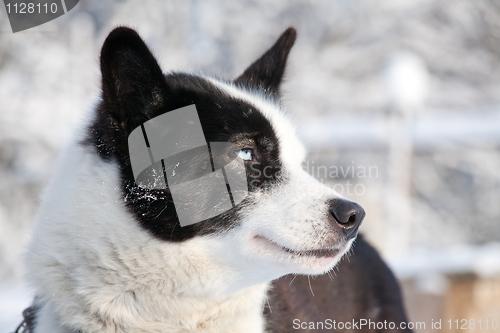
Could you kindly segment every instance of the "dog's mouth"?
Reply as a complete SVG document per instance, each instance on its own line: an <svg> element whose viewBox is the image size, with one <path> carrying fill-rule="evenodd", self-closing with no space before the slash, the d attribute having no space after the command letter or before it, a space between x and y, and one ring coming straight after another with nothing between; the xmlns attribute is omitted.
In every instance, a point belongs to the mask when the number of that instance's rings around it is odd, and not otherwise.
<svg viewBox="0 0 500 333"><path fill-rule="evenodd" d="M284 251L294 256L300 257L323 258L332 258L338 255L341 249L333 248L326 248L318 249L304 250L300 251L291 249L276 243L263 236L258 235L253 238L260 243L262 243L267 247L271 247L276 250Z"/></svg>

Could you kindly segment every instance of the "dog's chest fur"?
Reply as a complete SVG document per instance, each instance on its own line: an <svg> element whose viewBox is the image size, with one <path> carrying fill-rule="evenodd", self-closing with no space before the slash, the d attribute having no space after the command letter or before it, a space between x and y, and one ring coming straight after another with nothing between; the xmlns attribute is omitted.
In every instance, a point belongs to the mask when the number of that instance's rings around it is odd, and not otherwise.
<svg viewBox="0 0 500 333"><path fill-rule="evenodd" d="M88 147L72 146L62 156L58 176L46 193L46 200L38 216L44 216L43 226L36 230L27 260L30 268L29 279L39 286L37 302L40 308L36 320L40 324L34 332L73 332L72 327L76 327L82 332L260 332L263 328L262 310L267 288L266 284L252 286L233 294L224 294L224 284L231 284L232 275L223 265L218 263L198 239L173 244L161 241L144 232L123 207L120 196L118 172L116 165L99 163L99 156L88 152ZM59 200L50 200L54 196Z"/></svg>

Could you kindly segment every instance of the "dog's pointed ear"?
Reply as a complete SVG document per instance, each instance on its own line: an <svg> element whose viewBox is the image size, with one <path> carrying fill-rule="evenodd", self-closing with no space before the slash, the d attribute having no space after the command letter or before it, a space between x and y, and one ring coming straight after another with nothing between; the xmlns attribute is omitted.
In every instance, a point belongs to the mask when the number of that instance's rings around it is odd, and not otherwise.
<svg viewBox="0 0 500 333"><path fill-rule="evenodd" d="M150 118L164 103L164 97L168 87L158 63L144 42L134 30L124 27L120 27L113 30L106 39L101 50L100 62L102 75L102 96L105 108L115 120L122 124L129 123L141 123Z"/></svg>
<svg viewBox="0 0 500 333"><path fill-rule="evenodd" d="M283 33L272 47L257 60L244 71L234 82L245 86L261 88L267 93L275 97L279 97L279 89L284 73L288 55L295 41L297 33L295 29L290 27Z"/></svg>

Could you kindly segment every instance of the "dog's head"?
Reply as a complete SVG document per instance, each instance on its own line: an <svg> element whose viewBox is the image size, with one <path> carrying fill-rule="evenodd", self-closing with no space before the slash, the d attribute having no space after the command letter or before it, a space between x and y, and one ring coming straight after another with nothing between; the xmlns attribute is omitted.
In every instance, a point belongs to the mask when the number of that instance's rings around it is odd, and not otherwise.
<svg viewBox="0 0 500 333"><path fill-rule="evenodd" d="M305 157L305 151L279 101L280 88L287 57L296 37L296 30L288 28L271 48L234 80L228 81L187 73L163 73L150 51L135 31L127 28L117 28L106 38L101 55L102 87L102 101L97 109L97 116L91 126L86 143L96 147L102 160L119 165L122 197L127 208L145 233L170 244L188 243L194 239L232 271L239 285L266 281L290 273L320 274L331 269L349 248L365 215L363 210L359 205L344 198L306 173L301 166ZM149 188L138 185L132 169L129 142L129 135L143 124L161 115L195 104L206 142L228 142L239 148L233 151L244 167L248 184L248 192L243 200L224 212L203 221L185 226L180 225L173 198L167 180L164 188ZM205 187L200 187L198 191L210 191ZM167 146L173 142L159 143Z"/></svg>

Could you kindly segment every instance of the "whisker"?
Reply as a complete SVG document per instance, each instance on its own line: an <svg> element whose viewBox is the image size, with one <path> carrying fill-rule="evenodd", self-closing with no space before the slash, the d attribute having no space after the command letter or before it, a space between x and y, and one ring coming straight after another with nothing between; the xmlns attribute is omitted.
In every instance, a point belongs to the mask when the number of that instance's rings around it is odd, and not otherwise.
<svg viewBox="0 0 500 333"><path fill-rule="evenodd" d="M269 297L266 297L266 301L270 311L270 313L272 313L272 309L269 301Z"/></svg>
<svg viewBox="0 0 500 333"><path fill-rule="evenodd" d="M156 220L168 207L169 206L165 205L165 209L164 207L160 212L155 218Z"/></svg>
<svg viewBox="0 0 500 333"><path fill-rule="evenodd" d="M314 295L310 281L310 275L308 275L308 281L311 292L313 296L314 297L316 296Z"/></svg>
<svg viewBox="0 0 500 333"><path fill-rule="evenodd" d="M288 284L291 285L294 280L298 275L299 274L295 274L290 283Z"/></svg>

